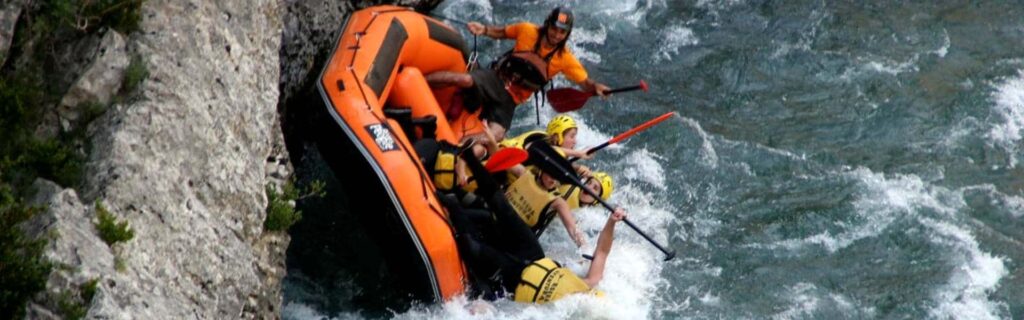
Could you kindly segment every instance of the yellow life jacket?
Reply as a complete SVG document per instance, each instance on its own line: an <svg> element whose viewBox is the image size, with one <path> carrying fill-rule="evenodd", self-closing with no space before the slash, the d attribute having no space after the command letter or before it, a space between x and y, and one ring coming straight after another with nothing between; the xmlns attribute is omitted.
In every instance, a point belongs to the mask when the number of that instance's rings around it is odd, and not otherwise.
<svg viewBox="0 0 1024 320"><path fill-rule="evenodd" d="M456 186L456 167L457 161L460 161L453 150L440 149L435 162L433 179L435 187L440 191L445 192L452 192ZM469 182L461 188L468 192L474 192L478 186L475 180L472 179L472 173L467 171ZM481 164L487 164L485 159Z"/></svg>
<svg viewBox="0 0 1024 320"><path fill-rule="evenodd" d="M562 267L556 262L549 258L544 258L533 262L522 270L520 282L514 292L514 301L528 303L545 303L554 301L572 293L592 293L599 296L603 295L600 291L594 290L588 286L586 282L567 268Z"/></svg>
<svg viewBox="0 0 1024 320"><path fill-rule="evenodd" d="M535 130L521 134L517 136L504 139L499 144L499 148L516 148L525 150L525 144L529 141L533 141L536 139L543 139L547 137L545 131ZM510 171L507 172L508 181L515 181L517 177Z"/></svg>
<svg viewBox="0 0 1024 320"><path fill-rule="evenodd" d="M529 131L514 137L502 140L499 144L502 147L513 147L521 149L525 149L524 145L528 142L531 142L539 139L543 139L547 138L546 132L541 130L532 130L534 131Z"/></svg>
<svg viewBox="0 0 1024 320"><path fill-rule="evenodd" d="M574 210L580 207L580 203L579 198L582 190L577 186L570 184L563 184L558 188L558 192L561 196L568 204L570 209Z"/></svg>
<svg viewBox="0 0 1024 320"><path fill-rule="evenodd" d="M438 154L435 162L433 180L436 188L441 191L451 191L456 186L455 177L455 169L457 158L455 154L441 149Z"/></svg>
<svg viewBox="0 0 1024 320"><path fill-rule="evenodd" d="M542 215L547 212L551 203L557 198L557 194L548 191L539 186L536 180L536 176L531 170L526 170L526 172L519 177L507 189L505 195L509 203L524 222L532 228L538 224Z"/></svg>

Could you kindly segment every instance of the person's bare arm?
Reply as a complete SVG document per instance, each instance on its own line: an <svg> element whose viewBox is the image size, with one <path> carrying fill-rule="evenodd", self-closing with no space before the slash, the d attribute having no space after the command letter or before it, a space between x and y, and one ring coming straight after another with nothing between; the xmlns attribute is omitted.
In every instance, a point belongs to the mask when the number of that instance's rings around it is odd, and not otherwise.
<svg viewBox="0 0 1024 320"><path fill-rule="evenodd" d="M578 83L584 90L588 92L594 92L598 95L603 98L607 97L606 91L612 90L608 86L594 81L589 78L582 82L583 83Z"/></svg>
<svg viewBox="0 0 1024 320"><path fill-rule="evenodd" d="M608 254L610 253L611 248L614 238L614 229L617 222L625 219L626 215L624 210L618 207L609 218L606 223L599 236L596 250L586 276L583 280L592 288L596 286L603 279L603 275Z"/></svg>
<svg viewBox="0 0 1024 320"><path fill-rule="evenodd" d="M484 35L491 38L498 39L502 39L507 37L504 27L498 26L485 25L479 22L474 21L467 23L467 28L472 34L477 35Z"/></svg>
<svg viewBox="0 0 1024 320"><path fill-rule="evenodd" d="M584 235L577 229L575 217L572 214L571 209L564 199L560 198L556 198L551 205L551 209L556 210L567 232L578 247L582 247L586 242Z"/></svg>
<svg viewBox="0 0 1024 320"><path fill-rule="evenodd" d="M440 88L450 86L457 86L461 88L470 88L474 83L472 78L469 74L447 71L436 71L425 76L426 81L431 88Z"/></svg>

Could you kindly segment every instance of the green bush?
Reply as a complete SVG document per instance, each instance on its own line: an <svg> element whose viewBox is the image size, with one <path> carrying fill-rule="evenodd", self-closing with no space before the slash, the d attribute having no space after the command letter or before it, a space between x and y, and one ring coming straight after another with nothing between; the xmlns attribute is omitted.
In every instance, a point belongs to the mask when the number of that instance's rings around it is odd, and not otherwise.
<svg viewBox="0 0 1024 320"><path fill-rule="evenodd" d="M24 317L25 306L29 299L38 292L45 288L47 278L52 268L52 264L43 256L43 250L46 245L46 239L31 239L27 237L18 225L38 213L42 208L23 205L21 199L17 199L9 186L0 183L0 319L20 319Z"/></svg>
<svg viewBox="0 0 1024 320"><path fill-rule="evenodd" d="M284 192L280 195L274 186L269 183L266 187L266 192L268 199L267 216L264 225L265 229L271 231L283 231L289 228L302 217L301 211L296 210L288 203L298 197L298 191L291 183L287 183L284 188Z"/></svg>
<svg viewBox="0 0 1024 320"><path fill-rule="evenodd" d="M272 231L285 231L302 218L302 214L300 210L296 210L290 203L291 202L314 196L317 197L323 197L325 183L321 181L313 181L310 186L305 192L295 187L293 182L289 181L283 187L283 192L279 194L273 184L267 184L266 189L266 193L268 198L267 215L264 226L265 230Z"/></svg>
<svg viewBox="0 0 1024 320"><path fill-rule="evenodd" d="M142 57L138 55L133 55L128 66L125 71L122 82L122 86L120 91L122 96L130 96L136 91L146 77L148 77L148 69Z"/></svg>
<svg viewBox="0 0 1024 320"><path fill-rule="evenodd" d="M99 278L93 278L80 286L80 296L86 303L90 303L95 295L99 282Z"/></svg>
<svg viewBox="0 0 1024 320"><path fill-rule="evenodd" d="M58 312L66 319L81 319L86 316L90 305L95 294L99 278L95 278L80 285L77 291L77 296L71 291L66 291L62 293L58 300Z"/></svg>
<svg viewBox="0 0 1024 320"><path fill-rule="evenodd" d="M95 203L95 207L97 214L98 222L94 223L96 228L99 232L100 237L109 245L113 245L115 243L128 241L134 237L134 232L129 226L127 221L117 222L116 218L98 201Z"/></svg>
<svg viewBox="0 0 1024 320"><path fill-rule="evenodd" d="M86 305L76 299L71 292L63 292L58 299L58 312L62 315L64 319L75 320L84 318L87 314L88 309Z"/></svg>

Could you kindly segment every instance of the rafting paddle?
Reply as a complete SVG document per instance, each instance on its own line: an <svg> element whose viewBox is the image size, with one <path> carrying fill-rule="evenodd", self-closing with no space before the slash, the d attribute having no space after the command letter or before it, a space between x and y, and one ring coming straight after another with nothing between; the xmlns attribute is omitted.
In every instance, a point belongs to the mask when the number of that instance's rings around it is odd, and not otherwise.
<svg viewBox="0 0 1024 320"><path fill-rule="evenodd" d="M579 109L586 103L588 99L596 95L596 92L586 92L573 88L558 88L547 91L548 102L556 112L562 113L572 111ZM606 91L607 94L640 90L647 92L649 88L645 81L641 80L638 85L623 87Z"/></svg>
<svg viewBox="0 0 1024 320"><path fill-rule="evenodd" d="M522 149L516 148L502 148L496 152L485 164L485 169L490 173L494 173L509 169L510 168L525 161L528 157L528 153Z"/></svg>
<svg viewBox="0 0 1024 320"><path fill-rule="evenodd" d="M658 117L648 121L621 134L597 146L591 148L586 151L586 155L590 155L611 145L626 139L639 132L647 129L667 119L676 114L675 112L668 112ZM578 161L580 158L573 157L568 160L571 162Z"/></svg>
<svg viewBox="0 0 1024 320"><path fill-rule="evenodd" d="M609 211L614 212L614 208L606 202L598 195L584 185L571 169L571 164L564 158L558 155L551 146L545 143L539 141L531 144L528 148L531 162L537 165L542 170L561 182L573 184L590 195ZM668 261L674 258L676 254L675 251L669 251L641 230L628 219L623 219L622 221L666 255L664 261Z"/></svg>

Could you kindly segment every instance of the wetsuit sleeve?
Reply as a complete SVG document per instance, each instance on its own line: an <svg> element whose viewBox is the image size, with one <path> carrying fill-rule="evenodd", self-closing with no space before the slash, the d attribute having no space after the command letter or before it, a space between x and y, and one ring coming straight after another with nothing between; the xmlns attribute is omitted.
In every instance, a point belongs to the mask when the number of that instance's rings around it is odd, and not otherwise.
<svg viewBox="0 0 1024 320"><path fill-rule="evenodd" d="M463 157L478 183L477 195L484 198L495 217L496 229L500 230L497 235L502 241L498 247L482 244L478 242L472 245L480 245L473 249L483 257L493 259L501 267L502 285L506 291L514 291L519 281L522 270L530 263L544 257L544 252L530 228L519 218L498 187L496 183L477 158L470 152L462 152Z"/></svg>
<svg viewBox="0 0 1024 320"><path fill-rule="evenodd" d="M503 237L509 240L510 246L508 250L516 256L521 258L527 263L544 257L543 251L532 230L515 212L491 176L476 157L468 152L464 152L463 157L478 183L478 187L475 193L479 196L484 198L489 208L494 214L498 226L503 232Z"/></svg>

